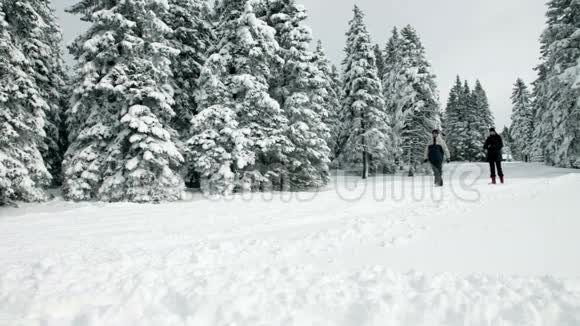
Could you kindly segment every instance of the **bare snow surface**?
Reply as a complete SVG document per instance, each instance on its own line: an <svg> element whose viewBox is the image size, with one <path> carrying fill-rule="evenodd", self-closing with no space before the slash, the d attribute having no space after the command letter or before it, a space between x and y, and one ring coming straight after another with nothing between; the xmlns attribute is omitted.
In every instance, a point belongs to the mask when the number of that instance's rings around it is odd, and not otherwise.
<svg viewBox="0 0 580 326"><path fill-rule="evenodd" d="M488 186L486 165L467 164L446 166L446 188L434 189L430 178L384 177L363 182L354 177L336 176L332 185L317 193L240 195L224 200L207 199L196 193L182 203L154 205L52 202L40 205L25 205L21 209L0 208L0 325L93 326L161 325L217 326L268 325L320 326L407 325L580 326L580 175L574 171L550 168L539 165L507 164L507 185Z"/></svg>

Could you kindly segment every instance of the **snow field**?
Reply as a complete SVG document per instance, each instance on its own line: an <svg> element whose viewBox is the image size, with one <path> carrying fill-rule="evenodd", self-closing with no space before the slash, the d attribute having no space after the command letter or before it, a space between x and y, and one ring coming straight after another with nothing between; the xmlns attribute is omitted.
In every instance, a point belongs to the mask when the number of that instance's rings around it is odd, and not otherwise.
<svg viewBox="0 0 580 326"><path fill-rule="evenodd" d="M355 179L347 177L316 194L301 194L302 201L291 194L258 195L254 198L235 197L219 201L206 199L196 194L182 203L151 205L54 202L0 211L0 325L326 325L580 325L580 255L577 251L580 222L576 217L580 204L575 200L580 186L580 175L536 165L510 164L506 169L510 174L507 186L489 186L481 165L447 166L446 188L433 190L430 177L423 182L402 177L368 180L387 189L400 189L401 197L383 199L372 190L357 192L365 183L352 188ZM422 188L429 196L411 196ZM474 184L458 189L459 184ZM473 200L472 189L479 193Z"/></svg>

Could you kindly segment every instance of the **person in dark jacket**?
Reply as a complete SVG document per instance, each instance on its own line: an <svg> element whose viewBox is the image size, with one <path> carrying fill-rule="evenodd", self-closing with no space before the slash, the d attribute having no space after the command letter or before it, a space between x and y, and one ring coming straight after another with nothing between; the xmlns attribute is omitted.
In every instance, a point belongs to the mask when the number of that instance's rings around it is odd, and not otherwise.
<svg viewBox="0 0 580 326"><path fill-rule="evenodd" d="M492 184L496 184L496 170L502 184L504 183L504 175L501 163L502 163L502 157L503 141L501 136L496 132L494 128L490 128L490 135L485 142L484 149L487 150L487 159L489 163L490 167L491 178Z"/></svg>
<svg viewBox="0 0 580 326"><path fill-rule="evenodd" d="M435 185L439 186L443 186L442 172L443 162L445 160L449 161L450 155L448 148L445 141L440 134L439 130L435 129L432 133L432 142L426 146L424 158L425 162L430 162L434 173L435 181Z"/></svg>

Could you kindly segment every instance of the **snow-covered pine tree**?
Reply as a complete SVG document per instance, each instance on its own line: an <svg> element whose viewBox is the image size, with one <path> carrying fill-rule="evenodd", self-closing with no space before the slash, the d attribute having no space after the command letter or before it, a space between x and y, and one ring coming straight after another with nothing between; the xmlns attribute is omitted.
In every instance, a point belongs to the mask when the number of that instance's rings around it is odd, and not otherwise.
<svg viewBox="0 0 580 326"><path fill-rule="evenodd" d="M371 161L381 162L393 155L389 151L389 123L383 98L381 83L377 70L373 44L371 42L370 36L364 24L364 13L355 5L354 12L354 17L349 23L349 29L347 33L346 57L343 63L343 105L341 114L345 143L342 154L344 161L351 163L362 163L363 169L362 174L363 180L368 177Z"/></svg>
<svg viewBox="0 0 580 326"><path fill-rule="evenodd" d="M376 44L374 48L375 55L377 63L377 69L379 77L382 78L386 72L385 67L385 55L379 44Z"/></svg>
<svg viewBox="0 0 580 326"><path fill-rule="evenodd" d="M476 118L475 122L471 127L476 130L475 137L475 146L477 147L472 158L475 161L480 161L486 159L486 154L482 149L489 132L489 128L494 127L494 117L490 109L489 102L485 91L479 79L477 81L472 93L474 109Z"/></svg>
<svg viewBox="0 0 580 326"><path fill-rule="evenodd" d="M514 85L514 86L511 98L513 106L512 114L511 118L512 122L510 129L511 136L513 139L512 153L515 159L527 162L530 161L530 157L532 152L533 126L533 110L531 98L531 95L525 82L519 77Z"/></svg>
<svg viewBox="0 0 580 326"><path fill-rule="evenodd" d="M451 159L455 161L482 161L485 157L485 153L483 150L483 146L488 134L489 128L493 126L493 116L490 110L486 93L478 79L475 87L472 91L467 81L462 82L458 75L456 81L450 92L445 113L445 124L444 129L447 136L447 141L451 154Z"/></svg>
<svg viewBox="0 0 580 326"><path fill-rule="evenodd" d="M330 137L330 130L326 123L329 117L328 98L331 84L326 73L318 68L316 54L309 49L312 38L310 30L305 24L307 17L304 7L297 4L295 0L271 0L268 5L267 21L276 31L276 39L280 47L280 55L285 62L280 69L274 71L271 87L275 85L271 95L279 102L288 121L287 135L295 150L287 155L288 161L286 167L289 174L289 190L299 190L320 187L326 184L329 179L330 150L326 142Z"/></svg>
<svg viewBox="0 0 580 326"><path fill-rule="evenodd" d="M463 105L464 101L464 90L461 79L457 76L455 83L450 92L445 112L445 124L443 128L445 133L447 136L447 144L448 144L452 160L457 161L465 161L467 156L466 154L468 146L466 142L467 138L468 126L466 122L466 111Z"/></svg>
<svg viewBox="0 0 580 326"><path fill-rule="evenodd" d="M580 0L549 0L548 5L547 22L548 26L541 37L543 60L546 72L544 83L545 92L541 95L545 98L539 101L547 107L540 110L541 114L540 119L537 123L540 129L546 158L548 162L562 167L580 168L580 103L578 99L580 95L580 19Z"/></svg>
<svg viewBox="0 0 580 326"><path fill-rule="evenodd" d="M387 114L389 118L390 126L392 133L392 137L394 160L398 162L401 166L403 162L402 155L403 151L401 150L402 146L401 130L403 129L405 124L401 96L404 92L405 81L401 79L401 75L403 62L401 55L400 41L400 35L398 29L394 27L391 34L384 51L384 61L383 74L380 76L383 84L383 92Z"/></svg>
<svg viewBox="0 0 580 326"><path fill-rule="evenodd" d="M50 1L44 0L7 0L6 4L15 35L21 50L27 58L31 65L30 73L37 85L39 94L47 104L44 143L40 149L46 166L53 178L53 183L57 186L61 181L61 165L65 149L66 140L60 138L64 127L63 116L67 105L66 90L66 75L61 47L62 35L54 11L50 6Z"/></svg>
<svg viewBox="0 0 580 326"><path fill-rule="evenodd" d="M42 153L46 165L53 178L53 185L61 186L63 180L62 169L62 162L68 145L65 120L66 120L66 111L69 105L69 78L67 75L67 68L64 62L64 55L61 47L63 40L61 28L57 21L56 13L51 5L50 1L45 0L40 2L40 12L46 25L44 30L50 51L46 61L47 74L43 76L37 82L50 108L46 115L47 117L45 125L46 139L46 150Z"/></svg>
<svg viewBox="0 0 580 326"><path fill-rule="evenodd" d="M547 107L547 85L546 81L547 71L545 63L542 63L535 68L538 74L538 78L533 83L532 104L534 117L533 115L533 137L531 141L532 153L531 160L535 162L543 162L552 164L547 153L549 134L551 126L541 121L549 119L545 116L548 112Z"/></svg>
<svg viewBox="0 0 580 326"><path fill-rule="evenodd" d="M254 10L255 2L244 0L223 0L216 4L216 12L218 17L217 44L212 55L208 59L202 69L197 97L199 112L209 109L216 111L227 109L235 112L237 127L248 139L240 142L250 146L250 152L254 153L255 160L246 159L239 161L228 153L217 159L213 153L206 153L203 147L189 146L190 158L189 163L207 180L224 180L220 187L227 190L237 186L245 186L254 190L263 188L263 182L278 177L282 166L288 162L287 154L293 151L292 143L287 138L288 121L276 100L269 95L270 86L269 82L272 77L272 71L279 68L283 61L279 55L279 46L275 38L275 30L267 25L265 21L257 18ZM220 124L214 120L228 114L204 114L200 118L205 117L211 121L195 121L194 125L203 127L192 129L193 138L188 143L193 145L197 139L212 131L213 126ZM215 164L209 165L199 163L208 160L215 160ZM254 183L250 185L248 179L254 179ZM228 162L235 162L227 168Z"/></svg>
<svg viewBox="0 0 580 326"><path fill-rule="evenodd" d="M21 26L15 26L12 20L17 9L16 5L24 5L20 3L1 1L0 6L0 206L12 200L33 201L42 201L48 197L42 189L49 184L51 177L45 166L39 149L43 144L45 136L44 128L45 120L44 112L48 110L48 105L39 93L34 76L34 63L30 62L18 46L17 31Z"/></svg>
<svg viewBox="0 0 580 326"><path fill-rule="evenodd" d="M394 116L398 108L397 102L399 90L399 78L402 62L400 51L400 36L397 28L395 26L384 50L384 60L383 75L381 75L383 86L383 90L388 114L392 117ZM396 122L394 118L392 122Z"/></svg>
<svg viewBox="0 0 580 326"><path fill-rule="evenodd" d="M331 84L335 94L337 94L337 100L338 100L333 109L334 110L331 114L335 114L335 123L331 125L331 134L334 139L335 146L331 149L333 152L332 159L339 163L338 159L343 148L342 135L341 129L342 127L341 114L342 110L343 88L343 82L340 70L341 69L334 64L332 64L331 69L331 76L332 84Z"/></svg>
<svg viewBox="0 0 580 326"><path fill-rule="evenodd" d="M489 127L485 128L486 119L483 112L479 110L481 109L477 104L477 98L475 92L472 91L467 81L465 81L463 89L462 99L461 103L464 111L465 124L467 127L465 131L466 137L465 141L466 147L465 153L467 161L481 161L485 157L483 148Z"/></svg>
<svg viewBox="0 0 580 326"><path fill-rule="evenodd" d="M475 96L475 104L478 112L479 112L481 128L482 128L485 136L489 130L489 128L495 126L495 119L493 114L491 111L487 94L481 83L478 78L473 92Z"/></svg>
<svg viewBox="0 0 580 326"><path fill-rule="evenodd" d="M170 47L166 37L172 30L162 21L167 9L167 1L134 0L116 1L82 0L70 8L70 12L82 15L82 19L92 23L88 31L76 39L70 50L78 62L76 85L73 97L73 105L69 112L70 135L71 145L66 154L64 164L65 181L63 187L66 198L72 200L84 200L150 202L179 200L182 194L183 181L177 172L183 160L171 136L175 132L168 126L175 113L170 106L174 105L170 61L178 52Z"/></svg>
<svg viewBox="0 0 580 326"><path fill-rule="evenodd" d="M417 165L422 161L425 145L431 140L431 131L435 128L440 128L441 121L438 97L435 80L435 76L431 71L431 66L426 57L425 49L420 40L414 28L409 25L401 30L399 48L401 59L395 102L397 111L402 112L394 114L397 120L400 115L402 128L396 131L401 138L403 154L403 159L409 167L409 174L412 175Z"/></svg>
<svg viewBox="0 0 580 326"><path fill-rule="evenodd" d="M513 159L513 155L512 150L514 142L511 136L511 132L509 128L505 126L501 133L501 136L503 140L504 146L503 151L502 151L504 156L507 157L508 161Z"/></svg>
<svg viewBox="0 0 580 326"><path fill-rule="evenodd" d="M200 76L201 68L206 61L209 50L215 39L212 23L207 11L208 0L168 0L169 7L163 19L172 30L169 39L171 46L179 51L178 56L172 60L171 66L173 75L175 94L175 103L174 107L175 115L172 122L173 127L179 134L180 140L187 140L190 136L192 118L197 112L197 104L195 98L195 93L198 88L197 82Z"/></svg>
<svg viewBox="0 0 580 326"><path fill-rule="evenodd" d="M332 65L325 52L321 41L318 41L315 53L315 61L319 70L323 73L327 83L325 88L324 103L328 114L324 121L329 129L329 137L327 140L327 144L331 151L331 160L338 158L340 138L340 123L339 117L341 96L342 92L340 82L340 78L336 66Z"/></svg>
<svg viewBox="0 0 580 326"><path fill-rule="evenodd" d="M202 131L197 133L188 141L187 146L196 168L206 178L202 180L201 188L204 193L210 195L227 195L233 193L235 189L237 176L233 171L244 169L247 165L255 161L255 155L252 151L252 143L249 129L239 129L236 112L227 107L215 105L203 110L192 119L192 129Z"/></svg>

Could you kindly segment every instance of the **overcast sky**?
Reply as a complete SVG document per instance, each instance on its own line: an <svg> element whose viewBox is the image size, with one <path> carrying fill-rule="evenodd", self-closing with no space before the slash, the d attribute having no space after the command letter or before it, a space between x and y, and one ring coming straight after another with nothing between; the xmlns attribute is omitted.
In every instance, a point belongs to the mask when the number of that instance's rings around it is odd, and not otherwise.
<svg viewBox="0 0 580 326"><path fill-rule="evenodd" d="M545 19L545 0L301 0L309 12L309 24L313 31L314 37L323 41L329 56L333 62L339 64L343 58L343 52L348 21L352 18L352 8L356 3L366 14L366 23L375 43L385 45L393 26L413 25L417 30L427 50L427 54L437 75L442 105L445 104L451 86L457 74L473 83L478 77L487 91L498 129L508 124L511 113L511 90L516 78L521 77L528 83L535 79L535 72L531 69L538 63L539 53L539 37L544 27ZM64 8L75 1L69 0L53 0L63 27L66 43L70 42L84 28L77 17L64 13Z"/></svg>

